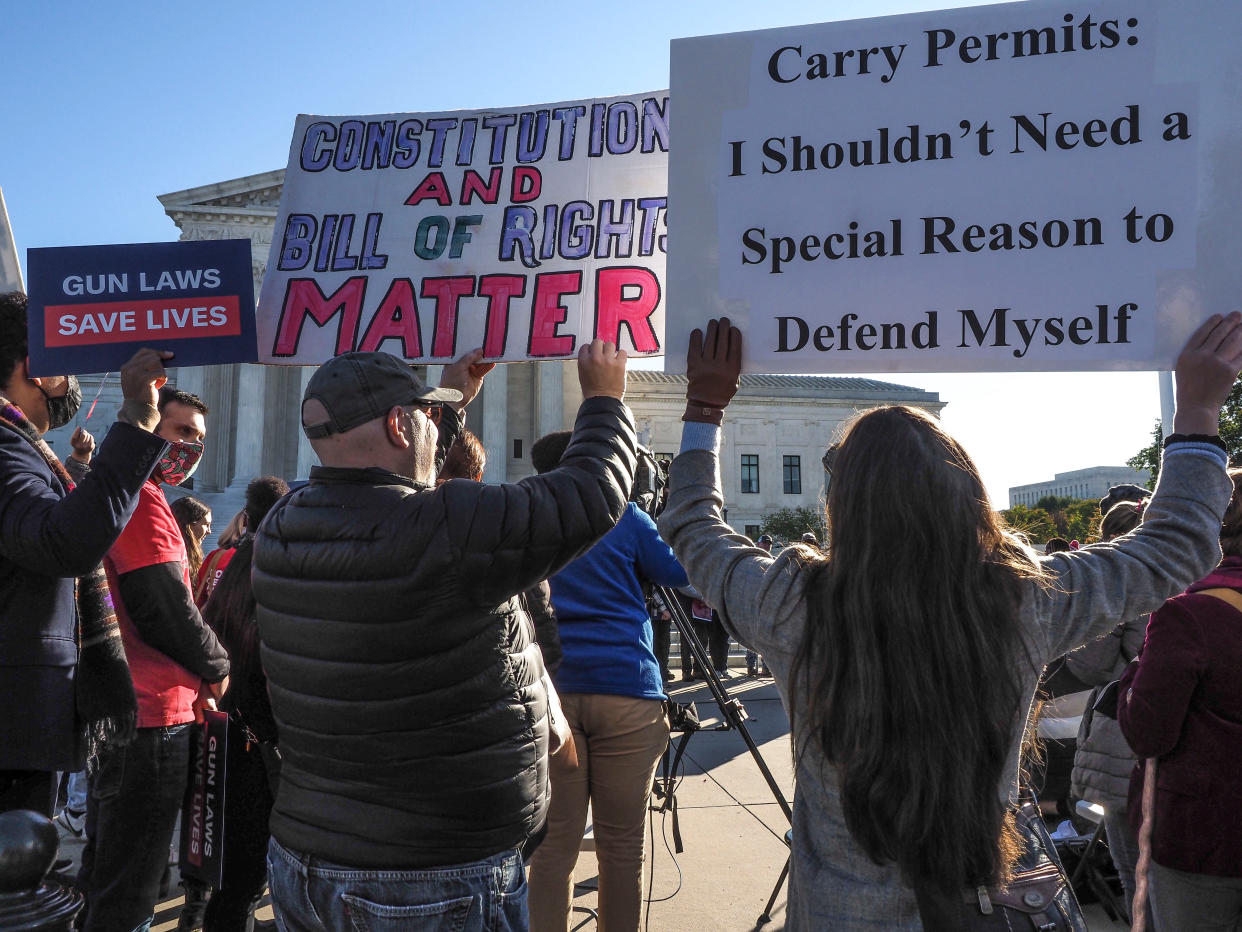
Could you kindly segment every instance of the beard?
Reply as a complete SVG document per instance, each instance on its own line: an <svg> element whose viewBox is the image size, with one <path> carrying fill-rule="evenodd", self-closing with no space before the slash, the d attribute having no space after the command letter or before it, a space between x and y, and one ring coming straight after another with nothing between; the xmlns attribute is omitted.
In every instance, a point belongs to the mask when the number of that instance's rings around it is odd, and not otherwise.
<svg viewBox="0 0 1242 932"><path fill-rule="evenodd" d="M428 418L422 418L421 431L416 436L411 448L413 454L412 461L412 478L419 482L429 485L434 486L436 475L436 457L438 438L438 428Z"/></svg>

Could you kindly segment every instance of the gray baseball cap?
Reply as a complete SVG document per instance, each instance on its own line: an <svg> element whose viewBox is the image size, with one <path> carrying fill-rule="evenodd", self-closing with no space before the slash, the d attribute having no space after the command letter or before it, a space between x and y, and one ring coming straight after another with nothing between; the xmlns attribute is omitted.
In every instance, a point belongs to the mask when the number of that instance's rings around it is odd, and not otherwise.
<svg viewBox="0 0 1242 932"><path fill-rule="evenodd" d="M462 401L462 393L454 389L426 387L402 359L384 352L352 352L337 356L320 366L311 378L305 391L302 405L311 400L319 401L327 411L328 420L311 426L303 422L303 431L309 439L317 439L336 433L343 433L367 422L384 416L394 406Z"/></svg>

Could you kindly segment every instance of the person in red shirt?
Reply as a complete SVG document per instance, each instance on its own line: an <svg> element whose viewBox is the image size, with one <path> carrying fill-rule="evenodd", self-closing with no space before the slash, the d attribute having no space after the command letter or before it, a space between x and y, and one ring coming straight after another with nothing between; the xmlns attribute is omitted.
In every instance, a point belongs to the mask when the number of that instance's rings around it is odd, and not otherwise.
<svg viewBox="0 0 1242 932"><path fill-rule="evenodd" d="M195 602L199 609L203 609L236 551L237 546L244 534L248 532L245 508L234 516L217 539L217 547L205 556L199 569L195 583Z"/></svg>
<svg viewBox="0 0 1242 932"><path fill-rule="evenodd" d="M87 897L86 931L143 929L151 920L188 774L191 726L203 705L211 705L227 689L229 666L227 654L194 605L185 546L179 527L160 487L161 482L176 486L190 476L202 455L207 408L195 395L165 388L160 392L160 421L154 433L171 444L142 490L133 517L103 561L137 697L137 738L127 746L106 748L91 779L86 828L88 837L78 884Z"/></svg>

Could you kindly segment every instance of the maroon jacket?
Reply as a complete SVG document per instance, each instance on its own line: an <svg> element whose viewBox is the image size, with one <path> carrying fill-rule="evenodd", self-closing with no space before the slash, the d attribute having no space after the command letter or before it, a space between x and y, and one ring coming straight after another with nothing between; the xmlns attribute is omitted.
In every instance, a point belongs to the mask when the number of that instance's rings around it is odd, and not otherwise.
<svg viewBox="0 0 1242 932"><path fill-rule="evenodd" d="M1143 650L1121 678L1117 715L1124 735L1140 758L1158 757L1152 856L1157 863L1173 869L1215 876L1242 877L1242 614L1215 596L1195 594L1205 589L1230 588L1242 592L1242 557L1227 557L1214 572L1152 614ZM1142 759L1130 779L1129 814L1137 833L1141 817L1141 798L1144 776Z"/></svg>

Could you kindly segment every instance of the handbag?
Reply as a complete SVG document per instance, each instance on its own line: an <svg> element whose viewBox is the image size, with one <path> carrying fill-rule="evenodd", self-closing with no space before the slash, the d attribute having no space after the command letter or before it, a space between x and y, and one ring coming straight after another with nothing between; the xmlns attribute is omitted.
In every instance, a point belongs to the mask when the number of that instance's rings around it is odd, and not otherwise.
<svg viewBox="0 0 1242 932"><path fill-rule="evenodd" d="M950 894L926 884L916 883L915 888L921 920L927 932L1088 932L1085 918L1057 857L1037 808L1028 802L1016 812L1017 825L1025 847L1015 866L1010 884L1003 888L997 885L981 886Z"/></svg>

